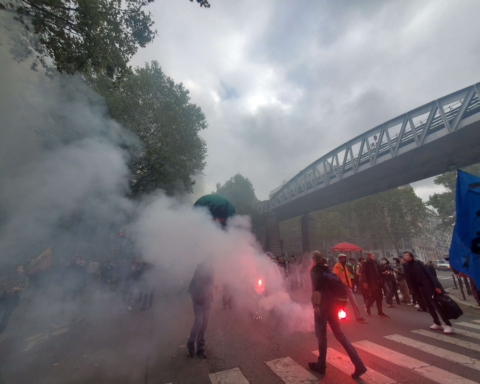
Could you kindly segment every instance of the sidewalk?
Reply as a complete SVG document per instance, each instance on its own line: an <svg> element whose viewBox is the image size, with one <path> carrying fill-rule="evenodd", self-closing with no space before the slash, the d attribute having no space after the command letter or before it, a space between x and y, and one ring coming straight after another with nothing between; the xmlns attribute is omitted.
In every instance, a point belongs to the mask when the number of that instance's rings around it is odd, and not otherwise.
<svg viewBox="0 0 480 384"><path fill-rule="evenodd" d="M456 289L457 288L451 288L445 289L445 290L449 296L459 304L475 308L480 309L480 305L478 305L476 301L473 296L474 295L468 295L464 285L463 289L466 299L467 300L463 300L463 297L460 288Z"/></svg>

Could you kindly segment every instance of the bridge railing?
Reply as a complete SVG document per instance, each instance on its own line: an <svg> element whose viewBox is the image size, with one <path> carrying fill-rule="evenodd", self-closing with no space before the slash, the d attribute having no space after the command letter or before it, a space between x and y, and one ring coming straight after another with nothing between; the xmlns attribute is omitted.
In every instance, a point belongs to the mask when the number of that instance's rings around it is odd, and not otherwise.
<svg viewBox="0 0 480 384"><path fill-rule="evenodd" d="M275 193L270 200L259 203L258 207L259 213L264 213L299 197L387 160L414 148L418 147L440 136L456 131L461 120L480 112L480 82L471 86L448 95L417 108L384 123L358 136L318 159L300 172Z"/></svg>

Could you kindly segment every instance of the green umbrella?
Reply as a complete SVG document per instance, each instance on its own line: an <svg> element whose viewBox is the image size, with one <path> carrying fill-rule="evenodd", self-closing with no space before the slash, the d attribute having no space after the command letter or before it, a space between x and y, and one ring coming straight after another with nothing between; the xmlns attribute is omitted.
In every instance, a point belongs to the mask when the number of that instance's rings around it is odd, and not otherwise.
<svg viewBox="0 0 480 384"><path fill-rule="evenodd" d="M232 203L228 200L222 196L217 194L210 194L202 197L195 202L194 207L207 207L215 220L220 222L225 225L227 219L235 214L235 209Z"/></svg>

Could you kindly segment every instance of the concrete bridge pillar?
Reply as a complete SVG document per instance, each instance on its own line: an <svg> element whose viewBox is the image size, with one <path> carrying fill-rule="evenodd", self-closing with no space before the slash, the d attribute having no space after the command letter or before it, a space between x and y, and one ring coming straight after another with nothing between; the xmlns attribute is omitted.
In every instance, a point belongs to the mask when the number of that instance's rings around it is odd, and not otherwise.
<svg viewBox="0 0 480 384"><path fill-rule="evenodd" d="M316 222L314 218L308 213L303 215L301 219L302 239L303 253L312 252L318 249L318 243L316 226Z"/></svg>
<svg viewBox="0 0 480 384"><path fill-rule="evenodd" d="M265 219L265 247L266 251L270 251L275 256L280 256L280 232L279 221L275 214L272 211Z"/></svg>

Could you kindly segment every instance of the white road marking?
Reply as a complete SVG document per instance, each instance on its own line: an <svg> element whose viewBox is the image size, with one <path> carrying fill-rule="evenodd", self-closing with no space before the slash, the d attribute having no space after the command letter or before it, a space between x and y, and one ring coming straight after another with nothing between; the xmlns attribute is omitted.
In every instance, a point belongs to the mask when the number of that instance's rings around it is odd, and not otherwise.
<svg viewBox="0 0 480 384"><path fill-rule="evenodd" d="M435 339L462 347L480 352L480 345L470 342L464 340L460 340L454 337L441 333L437 333L432 331L424 330L415 330L411 332L418 334ZM470 334L472 333L465 330L461 333L456 330L456 334L463 334L463 332ZM480 334L474 334L479 338L480 338Z"/></svg>
<svg viewBox="0 0 480 384"><path fill-rule="evenodd" d="M452 279L452 277L438 276L437 275L437 279L442 280Z"/></svg>
<svg viewBox="0 0 480 384"><path fill-rule="evenodd" d="M473 322L480 323L480 320L473 320Z"/></svg>
<svg viewBox="0 0 480 384"><path fill-rule="evenodd" d="M419 341L410 338L395 334L396 335L384 336L387 339L418 349L422 351L453 362L476 370L480 370L480 361L474 358L469 357L458 353L447 350Z"/></svg>
<svg viewBox="0 0 480 384"><path fill-rule="evenodd" d="M466 331L461 329L455 328L454 333L456 334L460 334L471 338L480 339L480 334L474 332Z"/></svg>
<svg viewBox="0 0 480 384"><path fill-rule="evenodd" d="M317 384L319 380L312 374L289 357L269 361L265 363L274 371L274 373L278 376L287 384Z"/></svg>
<svg viewBox="0 0 480 384"><path fill-rule="evenodd" d="M249 384L248 380L243 375L239 368L234 368L232 369L215 373L209 375L210 380L212 384Z"/></svg>
<svg viewBox="0 0 480 384"><path fill-rule="evenodd" d="M350 376L354 372L355 368L351 362L349 357L331 348L327 348L327 357L326 361L341 371L345 373ZM357 380L358 383L379 384L396 384L396 381L387 377L376 371L368 367L367 366L368 371L363 375L362 375L360 380ZM311 352L317 356L319 355L318 350L314 351Z"/></svg>
<svg viewBox="0 0 480 384"><path fill-rule="evenodd" d="M454 324L454 326L458 326L458 325L472 328L476 329L480 329L480 325L472 324L465 322L458 322Z"/></svg>
<svg viewBox="0 0 480 384"><path fill-rule="evenodd" d="M353 343L355 347L363 350L373 355L397 365L411 370L428 379L440 384L474 384L475 382L464 378L421 361L371 342L367 340Z"/></svg>

